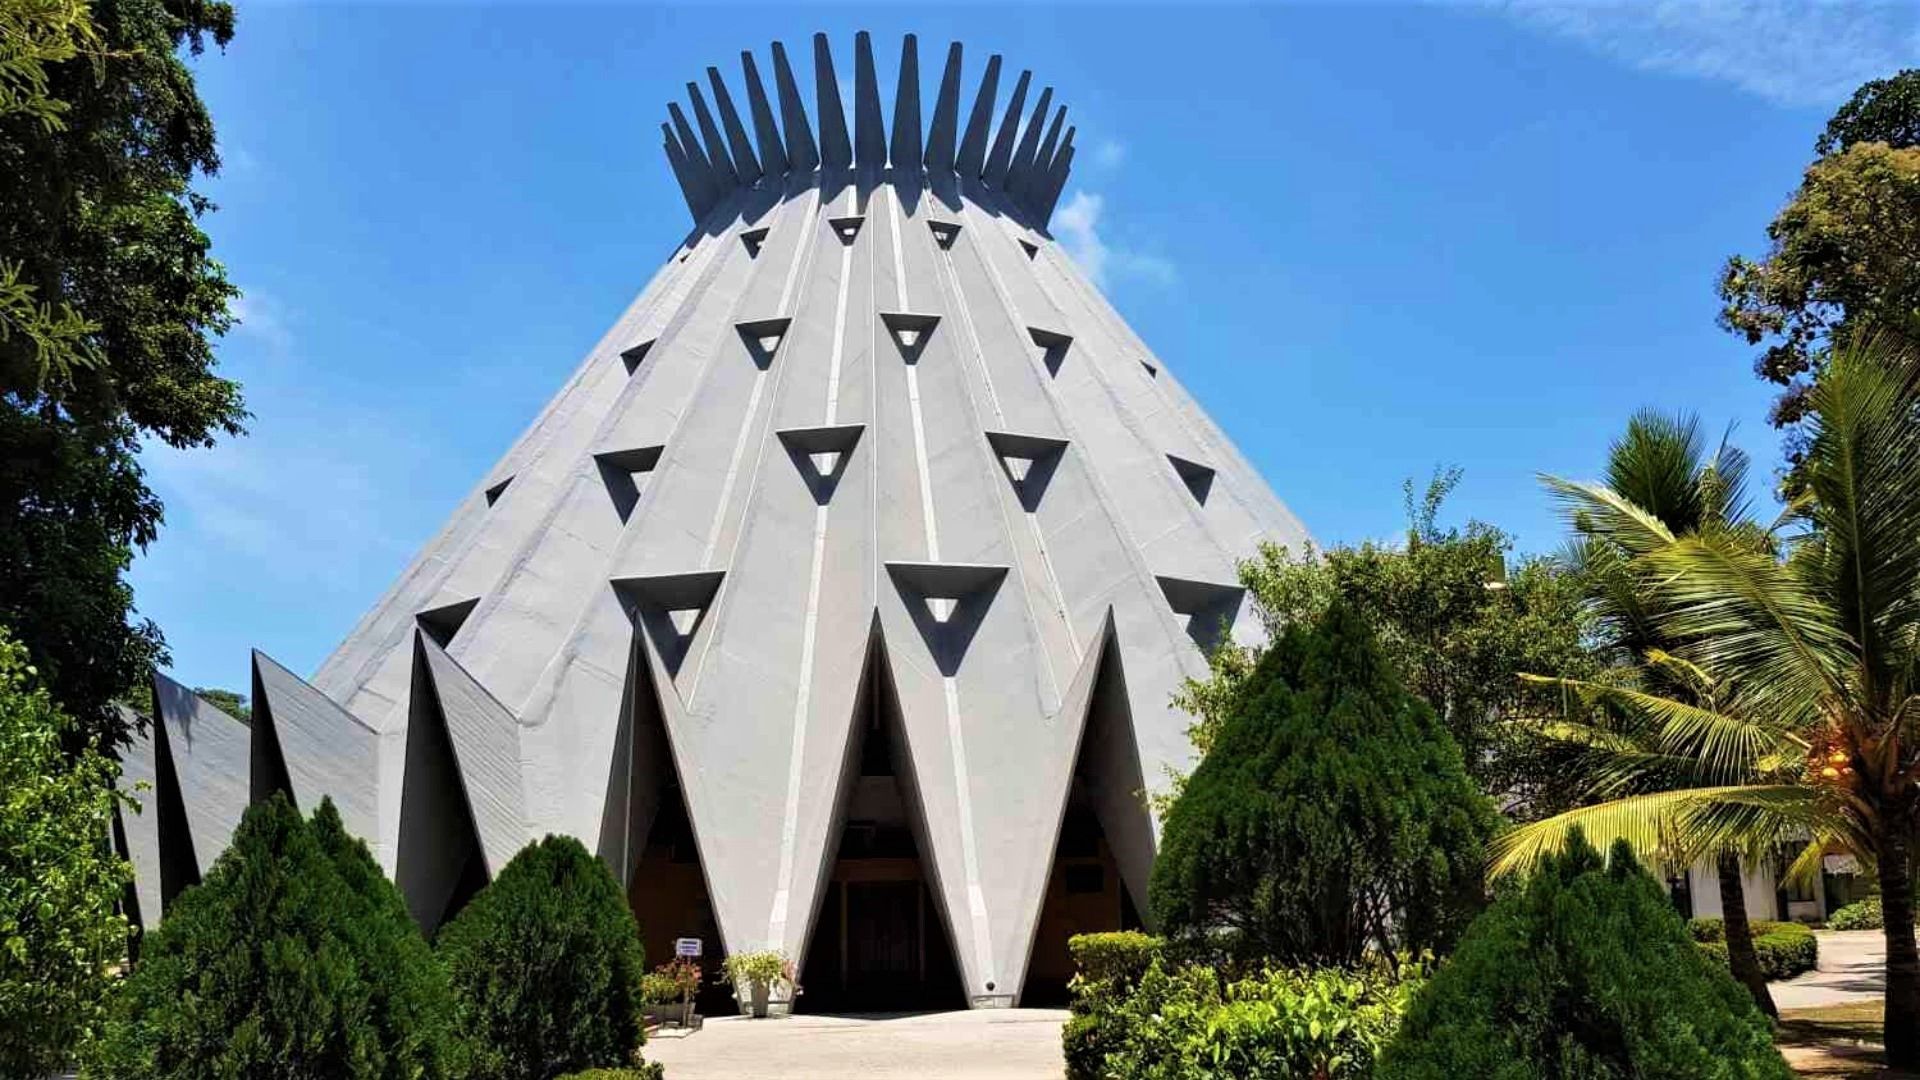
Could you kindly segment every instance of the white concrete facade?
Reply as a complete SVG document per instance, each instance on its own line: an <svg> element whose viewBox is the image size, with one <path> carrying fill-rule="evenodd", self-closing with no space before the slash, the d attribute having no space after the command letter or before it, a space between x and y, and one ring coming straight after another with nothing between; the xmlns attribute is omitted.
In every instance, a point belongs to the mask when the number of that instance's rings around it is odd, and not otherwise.
<svg viewBox="0 0 1920 1080"><path fill-rule="evenodd" d="M887 682L917 848L969 1002L1012 1005L1022 983L1072 776L1084 778L1127 892L1141 902L1157 839L1142 797L1191 764L1187 717L1169 702L1183 678L1206 674L1201 645L1220 633L1253 636L1234 566L1264 539L1300 546L1302 525L1044 231L1075 151L1048 89L1027 115L1023 74L996 130L998 56L966 116L960 111L961 46L950 49L923 140L916 44L909 36L888 121L865 34L856 39L853 124L847 123L825 38L816 37L812 121L783 50L773 47L774 95L744 53L745 119L717 71L708 69L718 120L691 83L692 122L674 105L664 143L697 225L619 321L308 684L256 653L252 729L167 694L148 756L172 763L156 786L186 804L196 872L204 870L247 799L284 789L307 811L330 795L432 928L475 875L495 873L522 845L549 832L578 836L630 884L669 778L682 794L725 949L779 948L803 961L856 771L855 708L875 672ZM165 861L167 821L153 814L129 825L129 845ZM220 738L179 747L185 719Z"/></svg>

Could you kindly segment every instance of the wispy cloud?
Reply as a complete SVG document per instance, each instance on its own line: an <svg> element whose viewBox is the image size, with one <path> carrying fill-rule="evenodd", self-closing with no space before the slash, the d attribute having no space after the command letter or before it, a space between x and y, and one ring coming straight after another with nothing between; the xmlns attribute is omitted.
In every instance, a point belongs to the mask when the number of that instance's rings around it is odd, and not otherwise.
<svg viewBox="0 0 1920 1080"><path fill-rule="evenodd" d="M1172 282L1176 276L1174 265L1166 259L1111 243L1100 233L1105 200L1100 194L1076 190L1053 218L1052 229L1067 252L1095 284L1104 288L1117 279L1136 279L1164 285Z"/></svg>
<svg viewBox="0 0 1920 1080"><path fill-rule="evenodd" d="M1097 143L1093 150L1092 161L1097 167L1108 169L1116 167L1124 161L1126 154L1126 145L1117 139L1107 138Z"/></svg>
<svg viewBox="0 0 1920 1080"><path fill-rule="evenodd" d="M237 321L234 333L254 338L267 347L276 358L284 357L292 350L293 336L281 306L268 292L242 285L240 297L231 304L231 310Z"/></svg>
<svg viewBox="0 0 1920 1080"><path fill-rule="evenodd" d="M1829 107L1845 99L1859 84L1920 62L1920 8L1910 4L1839 3L1826 0L1677 0L1571 3L1560 0L1505 0L1501 9L1524 25L1581 43L1606 56L1637 68L1723 82L1787 107Z"/></svg>

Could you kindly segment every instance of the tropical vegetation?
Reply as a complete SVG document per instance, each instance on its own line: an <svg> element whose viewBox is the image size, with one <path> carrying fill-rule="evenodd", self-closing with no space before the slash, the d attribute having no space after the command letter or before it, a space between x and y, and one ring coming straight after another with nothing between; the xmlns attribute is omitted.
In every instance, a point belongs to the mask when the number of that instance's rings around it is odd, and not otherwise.
<svg viewBox="0 0 1920 1080"><path fill-rule="evenodd" d="M1815 969L1818 962L1818 941L1811 927L1801 923L1770 920L1751 920L1748 924L1751 936L1750 941L1759 973L1764 980L1789 979ZM1726 923L1721 918L1694 918L1687 923L1690 934L1707 954L1729 964Z"/></svg>

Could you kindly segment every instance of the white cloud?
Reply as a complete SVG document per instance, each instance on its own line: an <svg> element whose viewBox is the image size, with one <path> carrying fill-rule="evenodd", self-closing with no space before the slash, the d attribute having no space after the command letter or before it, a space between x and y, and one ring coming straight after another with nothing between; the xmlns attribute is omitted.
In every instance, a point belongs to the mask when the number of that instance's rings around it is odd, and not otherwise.
<svg viewBox="0 0 1920 1080"><path fill-rule="evenodd" d="M293 339L282 308L267 292L242 286L240 297L229 306L238 323L233 333L253 338L266 346L275 358L284 357L292 349Z"/></svg>
<svg viewBox="0 0 1920 1080"><path fill-rule="evenodd" d="M1637 68L1729 83L1746 92L1786 106L1830 107L1844 100L1860 83L1920 63L1920 9L1910 4L1839 3L1828 0L1664 0L1636 3L1612 2L1567 3L1562 0L1504 0L1503 10L1526 26L1581 42L1601 54Z"/></svg>
<svg viewBox="0 0 1920 1080"><path fill-rule="evenodd" d="M1052 229L1060 243L1093 283L1105 289L1110 281L1125 278L1137 279L1163 285L1172 283L1176 275L1174 265L1166 259L1111 244L1099 233L1104 209L1104 196L1077 189L1053 218Z"/></svg>
<svg viewBox="0 0 1920 1080"><path fill-rule="evenodd" d="M1092 157L1093 163L1100 168L1112 168L1121 164L1126 155L1126 146L1117 139L1107 138L1098 143L1094 149Z"/></svg>

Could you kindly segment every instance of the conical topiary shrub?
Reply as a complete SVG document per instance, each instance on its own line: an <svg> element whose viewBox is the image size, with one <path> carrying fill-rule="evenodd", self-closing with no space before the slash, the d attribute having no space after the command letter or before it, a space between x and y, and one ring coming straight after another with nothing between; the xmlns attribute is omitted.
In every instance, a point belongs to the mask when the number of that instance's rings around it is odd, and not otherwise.
<svg viewBox="0 0 1920 1080"><path fill-rule="evenodd" d="M451 1003L443 976L415 927L390 917L405 905L358 842L346 837L330 804L322 804L317 827L306 822L282 794L248 808L229 847L200 884L179 894L145 944L99 1040L88 1050L87 1076L150 1078L417 1078L449 1075L443 1052Z"/></svg>
<svg viewBox="0 0 1920 1080"><path fill-rule="evenodd" d="M581 1069L630 1065L642 1038L640 1014L644 956L636 923L621 889L604 863L571 837L549 836L519 852L439 935L435 946L453 982L456 1025L467 1041L475 1080L543 1080Z"/></svg>
<svg viewBox="0 0 1920 1080"><path fill-rule="evenodd" d="M1793 1076L1772 1043L1767 1020L1728 972L1696 946L1658 883L1640 866L1624 841L1615 845L1607 862L1577 833L1565 854L1548 860L1523 886L1502 897L1472 924L1456 953L1417 997L1378 1072L1382 1080L1529 1080L1536 1077L1789 1078Z"/></svg>

